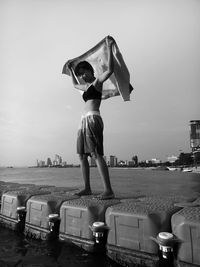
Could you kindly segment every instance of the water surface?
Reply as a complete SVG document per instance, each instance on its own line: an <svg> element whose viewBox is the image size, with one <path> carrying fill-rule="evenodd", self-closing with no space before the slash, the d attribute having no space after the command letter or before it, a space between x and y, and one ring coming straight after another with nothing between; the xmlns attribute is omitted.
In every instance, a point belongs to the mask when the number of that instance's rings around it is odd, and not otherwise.
<svg viewBox="0 0 200 267"><path fill-rule="evenodd" d="M120 194L129 197L139 195L150 195L159 194L166 195L171 194L196 195L200 194L200 173L184 173L180 171L166 171L141 169L109 168L109 171L113 188L116 194ZM51 185L61 187L81 188L83 185L80 168L0 168L0 181L21 183L25 184L29 183L39 185ZM97 168L91 168L91 185L93 190L98 191L102 191L103 189L102 183Z"/></svg>

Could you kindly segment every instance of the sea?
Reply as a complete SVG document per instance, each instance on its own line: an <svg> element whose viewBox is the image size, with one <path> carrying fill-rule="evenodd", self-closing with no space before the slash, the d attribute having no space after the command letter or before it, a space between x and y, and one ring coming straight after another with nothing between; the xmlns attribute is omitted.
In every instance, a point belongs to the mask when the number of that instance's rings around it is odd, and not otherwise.
<svg viewBox="0 0 200 267"><path fill-rule="evenodd" d="M192 172L170 171L148 168L144 169L134 168L109 168L110 180L115 194L124 197L135 197L135 195L170 194L191 194L200 193L200 172ZM23 184L48 185L60 187L68 187L73 189L82 188L83 186L83 182L80 167L66 168L40 168L28 167L26 168L0 168L0 181L20 183ZM97 168L93 167L90 170L90 174L91 186L94 191L102 191L103 189L102 181Z"/></svg>
<svg viewBox="0 0 200 267"><path fill-rule="evenodd" d="M0 224L0 267L12 266L21 267L75 267L91 267L95 266L108 267L121 267L106 256L93 255L70 243L63 243L59 241L53 244L42 241L28 239L24 236L16 233L8 229L4 229ZM129 198L133 198L143 196L162 195L178 195L196 197L200 197L200 172L192 172L170 171L155 169L119 168L109 168L110 177L112 186L115 193L116 197ZM81 174L81 170L79 167L69 168L30 168L0 168L0 181L12 183L28 184L43 185L61 187L68 187L71 189L78 189L83 187L83 182ZM100 193L103 189L101 178L96 167L90 168L91 186L93 191Z"/></svg>

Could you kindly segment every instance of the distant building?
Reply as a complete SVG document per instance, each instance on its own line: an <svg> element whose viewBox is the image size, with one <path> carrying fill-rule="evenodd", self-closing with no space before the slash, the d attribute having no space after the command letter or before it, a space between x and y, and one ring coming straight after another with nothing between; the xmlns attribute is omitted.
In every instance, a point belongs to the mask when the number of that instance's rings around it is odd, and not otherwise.
<svg viewBox="0 0 200 267"><path fill-rule="evenodd" d="M48 167L52 166L52 162L50 158L48 158L47 161L47 165Z"/></svg>
<svg viewBox="0 0 200 267"><path fill-rule="evenodd" d="M62 161L62 166L65 167L67 167L67 162L65 160L63 163Z"/></svg>
<svg viewBox="0 0 200 267"><path fill-rule="evenodd" d="M193 151L194 151L200 148L200 120L194 120L190 121L190 143L192 150Z"/></svg>
<svg viewBox="0 0 200 267"><path fill-rule="evenodd" d="M39 167L39 160L37 158L36 162L36 166Z"/></svg>
<svg viewBox="0 0 200 267"><path fill-rule="evenodd" d="M128 166L131 167L135 167L136 165L135 166L135 161L131 160L133 161L128 161Z"/></svg>
<svg viewBox="0 0 200 267"><path fill-rule="evenodd" d="M161 160L155 158L150 161L154 164L160 164L161 162Z"/></svg>
<svg viewBox="0 0 200 267"><path fill-rule="evenodd" d="M110 155L110 167L116 167L117 165L117 157L112 155Z"/></svg>
<svg viewBox="0 0 200 267"><path fill-rule="evenodd" d="M117 165L121 167L124 167L128 165L128 162L123 160L120 160Z"/></svg>
<svg viewBox="0 0 200 267"><path fill-rule="evenodd" d="M132 161L133 161L135 166L139 165L138 164L138 159L137 155L136 155L132 157Z"/></svg>
<svg viewBox="0 0 200 267"><path fill-rule="evenodd" d="M167 159L170 163L174 163L178 158L177 156L171 155L173 156L168 156Z"/></svg>
<svg viewBox="0 0 200 267"><path fill-rule="evenodd" d="M37 167L45 167L45 161L39 160L41 161L37 161Z"/></svg>
<svg viewBox="0 0 200 267"><path fill-rule="evenodd" d="M61 165L62 165L62 157L56 154L55 157L55 161L54 159L53 164L54 166Z"/></svg>
<svg viewBox="0 0 200 267"><path fill-rule="evenodd" d="M195 164L200 163L200 120L191 120L190 123L190 145L192 150L194 161Z"/></svg>

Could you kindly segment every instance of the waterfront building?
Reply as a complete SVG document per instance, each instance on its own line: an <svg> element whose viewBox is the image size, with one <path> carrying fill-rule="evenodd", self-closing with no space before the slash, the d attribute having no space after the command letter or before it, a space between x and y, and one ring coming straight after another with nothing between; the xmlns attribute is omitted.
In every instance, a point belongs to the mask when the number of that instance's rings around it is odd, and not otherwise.
<svg viewBox="0 0 200 267"><path fill-rule="evenodd" d="M161 162L161 160L154 158L150 161L154 164L160 164Z"/></svg>
<svg viewBox="0 0 200 267"><path fill-rule="evenodd" d="M38 160L37 167L45 167L45 161L40 160L39 162Z"/></svg>
<svg viewBox="0 0 200 267"><path fill-rule="evenodd" d="M128 161L128 166L130 167L134 167L135 166L135 162L132 160L133 161Z"/></svg>
<svg viewBox="0 0 200 267"><path fill-rule="evenodd" d="M190 143L192 150L193 151L194 151L200 148L200 120L191 120L190 123Z"/></svg>
<svg viewBox="0 0 200 267"><path fill-rule="evenodd" d="M191 120L190 123L190 144L192 151L194 160L194 164L200 163L200 120Z"/></svg>
<svg viewBox="0 0 200 267"><path fill-rule="evenodd" d="M62 167L67 167L67 162L65 161L62 162Z"/></svg>
<svg viewBox="0 0 200 267"><path fill-rule="evenodd" d="M116 164L121 167L126 167L128 165L128 161L126 160L127 161L121 160Z"/></svg>
<svg viewBox="0 0 200 267"><path fill-rule="evenodd" d="M47 166L50 167L52 166L52 162L50 158L47 158Z"/></svg>
<svg viewBox="0 0 200 267"><path fill-rule="evenodd" d="M139 165L138 164L138 159L137 155L136 155L132 157L132 161L133 161L135 166Z"/></svg>
<svg viewBox="0 0 200 267"><path fill-rule="evenodd" d="M39 167L39 160L37 158L36 162L36 166Z"/></svg>
<svg viewBox="0 0 200 267"><path fill-rule="evenodd" d="M62 157L56 154L55 157L54 163L55 167L57 165L62 165Z"/></svg>
<svg viewBox="0 0 200 267"><path fill-rule="evenodd" d="M116 167L117 165L117 157L112 155L110 155L110 167Z"/></svg>
<svg viewBox="0 0 200 267"><path fill-rule="evenodd" d="M172 163L172 164L179 158L177 156L171 155L173 156L168 156L167 158L168 162Z"/></svg>

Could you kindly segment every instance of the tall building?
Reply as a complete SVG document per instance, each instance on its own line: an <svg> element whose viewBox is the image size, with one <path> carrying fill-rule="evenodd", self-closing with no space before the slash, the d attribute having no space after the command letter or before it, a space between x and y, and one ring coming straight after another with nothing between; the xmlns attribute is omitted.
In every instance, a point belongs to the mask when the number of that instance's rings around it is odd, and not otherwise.
<svg viewBox="0 0 200 267"><path fill-rule="evenodd" d="M50 158L47 158L47 166L52 166L52 162Z"/></svg>
<svg viewBox="0 0 200 267"><path fill-rule="evenodd" d="M55 156L54 165L61 165L62 163L62 157L56 154Z"/></svg>
<svg viewBox="0 0 200 267"><path fill-rule="evenodd" d="M39 160L37 158L36 162L36 166L39 167Z"/></svg>
<svg viewBox="0 0 200 267"><path fill-rule="evenodd" d="M190 123L190 144L193 152L194 151L200 149L200 120L191 120Z"/></svg>
<svg viewBox="0 0 200 267"><path fill-rule="evenodd" d="M112 155L110 155L110 167L116 167L117 165L117 157Z"/></svg>
<svg viewBox="0 0 200 267"><path fill-rule="evenodd" d="M190 144L192 151L194 159L194 162L195 164L200 162L200 120L191 120L190 123Z"/></svg>
<svg viewBox="0 0 200 267"><path fill-rule="evenodd" d="M135 166L139 165L138 164L138 156L136 155L132 157L132 161L133 161Z"/></svg>

